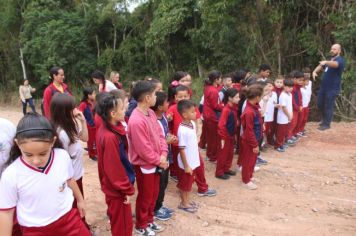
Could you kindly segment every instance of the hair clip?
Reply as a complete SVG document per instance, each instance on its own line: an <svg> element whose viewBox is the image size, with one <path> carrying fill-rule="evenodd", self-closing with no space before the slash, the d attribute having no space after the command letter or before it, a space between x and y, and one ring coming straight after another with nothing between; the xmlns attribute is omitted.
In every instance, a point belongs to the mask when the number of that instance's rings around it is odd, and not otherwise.
<svg viewBox="0 0 356 236"><path fill-rule="evenodd" d="M173 81L172 81L170 85L173 87L177 87L179 84L179 82L175 80Z"/></svg>
<svg viewBox="0 0 356 236"><path fill-rule="evenodd" d="M41 128L37 127L39 128L31 128L20 130L17 131L16 134L17 135L24 132L31 131L39 130L48 131L53 131L53 129L47 128Z"/></svg>

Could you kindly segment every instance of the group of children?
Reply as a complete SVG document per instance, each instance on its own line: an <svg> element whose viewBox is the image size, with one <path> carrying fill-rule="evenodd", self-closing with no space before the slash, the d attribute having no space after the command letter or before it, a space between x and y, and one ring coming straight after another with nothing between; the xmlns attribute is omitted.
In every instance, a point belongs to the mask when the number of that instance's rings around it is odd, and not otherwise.
<svg viewBox="0 0 356 236"><path fill-rule="evenodd" d="M266 143L281 152L298 141L299 137L305 136L305 124L307 120L311 89L308 72L294 71L288 80L278 76L274 82L267 78L272 70L266 65L262 65L257 76L244 69L224 76L218 71L210 72L205 82L202 106L198 108L192 100L191 77L188 72L175 72L167 94L162 91L162 82L149 77L133 83L128 97L121 85L113 87L99 70L92 74L93 81L99 85L99 95L91 88L84 88L82 101L77 108L74 100L63 81L65 72L60 68L51 69L52 86L57 91L46 90L45 113L46 117L32 113L25 115L9 135L0 137L7 145L1 150L0 175L0 209L0 228L4 229L5 235L52 235L91 235L85 220L85 207L83 193L83 150L80 141L87 142L87 150L90 158L98 163L99 179L108 209L107 214L110 220L112 235L132 235L133 228L138 235L153 235L164 230L155 220L169 220L175 211L163 205L165 193L170 178L176 182L181 197L178 209L190 213L197 212L199 204L190 200L189 194L195 181L198 196L214 196L218 193L206 182L204 160L199 149L206 147L206 159L216 164L215 177L226 180L237 174L232 165L235 147L238 153L237 171L241 171L242 181L248 189L256 189L253 179L253 172L257 170L256 164L267 164L259 155L266 136ZM136 223L133 227L131 198L137 190L135 209ZM114 77L120 76L116 71Z"/></svg>

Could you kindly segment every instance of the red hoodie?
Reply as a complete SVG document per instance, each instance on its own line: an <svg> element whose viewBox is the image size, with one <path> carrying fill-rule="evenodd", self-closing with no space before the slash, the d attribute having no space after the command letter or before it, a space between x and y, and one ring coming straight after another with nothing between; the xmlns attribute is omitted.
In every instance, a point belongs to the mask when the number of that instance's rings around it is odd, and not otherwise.
<svg viewBox="0 0 356 236"><path fill-rule="evenodd" d="M216 87L212 85L206 85L204 89L204 101L203 114L204 120L210 120L216 122L218 122L219 116L224 106L219 97L219 89Z"/></svg>
<svg viewBox="0 0 356 236"><path fill-rule="evenodd" d="M221 116L219 120L218 127L218 133L223 140L232 139L234 139L237 129L238 124L237 117L237 106L235 106L225 105L225 106L222 111Z"/></svg>
<svg viewBox="0 0 356 236"><path fill-rule="evenodd" d="M262 118L259 110L260 108L259 104L254 105L247 101L245 110L244 111L241 116L241 125L243 129L243 133L241 138L249 145L253 147L254 148L258 146L259 146L259 142L258 138L262 138L263 133Z"/></svg>
<svg viewBox="0 0 356 236"><path fill-rule="evenodd" d="M128 194L130 196L134 194L134 186L130 182L124 167L120 158L120 151L119 146L121 142L119 136L125 137L126 132L123 126L119 124L120 125L114 126L110 126L111 129L120 135L118 135L108 129L105 125L101 125L97 132L96 139L97 148L98 156L98 166L99 178L102 190L106 196L125 199Z"/></svg>
<svg viewBox="0 0 356 236"><path fill-rule="evenodd" d="M49 120L50 118L50 103L53 95L58 92L61 93L62 93L62 92L55 87L52 82L50 85L48 85L44 91L43 98L43 106L44 114ZM72 95L72 94L68 87L65 83L62 83L63 91L63 93Z"/></svg>

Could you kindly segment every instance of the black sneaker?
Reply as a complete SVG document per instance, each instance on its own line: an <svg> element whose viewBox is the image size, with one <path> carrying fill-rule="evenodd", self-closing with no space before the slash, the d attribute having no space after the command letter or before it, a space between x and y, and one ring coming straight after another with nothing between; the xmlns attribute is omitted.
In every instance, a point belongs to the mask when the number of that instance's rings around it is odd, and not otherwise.
<svg viewBox="0 0 356 236"><path fill-rule="evenodd" d="M157 232L161 232L165 229L163 227L159 225L154 222L153 223L149 223L148 226L152 231Z"/></svg>
<svg viewBox="0 0 356 236"><path fill-rule="evenodd" d="M148 227L145 229L139 229L135 228L135 232L137 235L148 236L156 236L155 232L150 229L152 228Z"/></svg>
<svg viewBox="0 0 356 236"><path fill-rule="evenodd" d="M226 180L230 178L230 176L226 174L218 176L214 176L219 179Z"/></svg>
<svg viewBox="0 0 356 236"><path fill-rule="evenodd" d="M88 158L92 159L90 160L97 161L97 157L95 156L93 156Z"/></svg>
<svg viewBox="0 0 356 236"><path fill-rule="evenodd" d="M330 126L319 126L317 129L321 131L326 131L324 130L330 129Z"/></svg>
<svg viewBox="0 0 356 236"><path fill-rule="evenodd" d="M230 170L227 172L225 172L225 174L231 176L235 176L236 175L236 171Z"/></svg>

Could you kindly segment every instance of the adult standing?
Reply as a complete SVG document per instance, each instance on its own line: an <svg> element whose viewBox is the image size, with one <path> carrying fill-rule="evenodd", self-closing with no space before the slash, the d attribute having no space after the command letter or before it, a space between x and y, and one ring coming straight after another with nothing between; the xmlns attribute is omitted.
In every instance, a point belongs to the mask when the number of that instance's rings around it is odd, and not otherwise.
<svg viewBox="0 0 356 236"><path fill-rule="evenodd" d="M51 100L55 93L63 93L67 94L72 95L72 94L67 85L63 82L65 78L63 69L59 67L52 67L50 70L50 77L52 81L51 82L46 88L44 91L43 98L43 115L50 119L50 104Z"/></svg>
<svg viewBox="0 0 356 236"><path fill-rule="evenodd" d="M20 97L23 107L23 114L25 115L27 112L27 103L28 103L32 110L32 112L36 113L35 107L33 103L33 99L31 94L35 92L36 90L36 89L31 87L31 85L29 85L29 83L28 79L26 79L23 81L23 85L20 85L19 89L19 93Z"/></svg>
<svg viewBox="0 0 356 236"><path fill-rule="evenodd" d="M321 86L318 95L317 104L321 114L322 119L319 125L318 129L322 131L329 129L333 116L334 106L337 95L340 93L341 85L341 76L343 72L345 64L344 59L341 55L341 44L334 44L331 48L330 53L332 57L329 61L320 61L319 64L315 69L312 74L314 80L318 76L318 72L324 70L323 79L322 77Z"/></svg>

